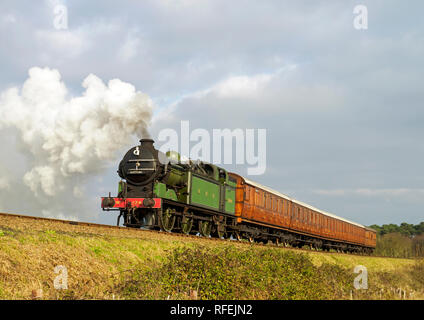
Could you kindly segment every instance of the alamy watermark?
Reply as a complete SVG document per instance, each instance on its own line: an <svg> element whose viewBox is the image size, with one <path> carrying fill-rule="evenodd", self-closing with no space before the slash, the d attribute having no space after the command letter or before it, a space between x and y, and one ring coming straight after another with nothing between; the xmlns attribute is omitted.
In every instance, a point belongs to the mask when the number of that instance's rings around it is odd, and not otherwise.
<svg viewBox="0 0 424 320"><path fill-rule="evenodd" d="M242 129L238 128L233 130L227 129L212 129L212 133L205 129L198 128L191 131L189 121L181 121L180 133L173 129L167 128L160 131L158 135L158 142L165 142L160 146L159 150L164 153L171 151L175 151L179 152L181 156L180 161L186 163L189 159L198 160L219 165L226 164L249 165L247 172L248 175L262 175L266 170L266 129ZM190 142L196 142L191 147Z"/></svg>
<svg viewBox="0 0 424 320"><path fill-rule="evenodd" d="M59 4L54 6L53 11L54 15L53 24L54 28L58 30L67 30L68 28L68 10L66 6L64 5Z"/></svg>
<svg viewBox="0 0 424 320"><path fill-rule="evenodd" d="M357 265L356 267L355 265L354 272L355 274L359 274L354 280L354 287L357 291L358 290L364 289L364 290L368 289L368 272L366 267L362 265Z"/></svg>
<svg viewBox="0 0 424 320"><path fill-rule="evenodd" d="M68 272L66 267L62 265L59 265L54 268L54 272L57 274L59 274L54 280L54 288L58 290L64 290L68 289L67 280L68 282Z"/></svg>
<svg viewBox="0 0 424 320"><path fill-rule="evenodd" d="M353 22L353 27L357 30L367 30L368 28L368 10L367 6L363 5L356 5L353 10L353 14L355 15Z"/></svg>

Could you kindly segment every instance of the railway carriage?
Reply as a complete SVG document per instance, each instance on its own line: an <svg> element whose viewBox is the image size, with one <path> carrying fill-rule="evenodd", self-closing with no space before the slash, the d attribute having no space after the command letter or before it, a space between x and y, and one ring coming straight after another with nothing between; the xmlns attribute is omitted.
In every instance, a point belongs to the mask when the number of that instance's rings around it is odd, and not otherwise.
<svg viewBox="0 0 424 320"><path fill-rule="evenodd" d="M151 139L142 139L139 146L130 149L119 164L118 174L122 179L119 184L117 197L102 197L102 209L119 211L118 226L122 216L126 227L140 227L163 230L168 232L199 233L204 236L213 236L221 238L231 237L242 240L266 242L270 241L287 246L306 247L328 250L332 249L351 252L372 252L376 244L376 232L359 224L321 210L276 191L212 164L189 160L181 163L179 154L175 152L162 153L155 149Z"/></svg>

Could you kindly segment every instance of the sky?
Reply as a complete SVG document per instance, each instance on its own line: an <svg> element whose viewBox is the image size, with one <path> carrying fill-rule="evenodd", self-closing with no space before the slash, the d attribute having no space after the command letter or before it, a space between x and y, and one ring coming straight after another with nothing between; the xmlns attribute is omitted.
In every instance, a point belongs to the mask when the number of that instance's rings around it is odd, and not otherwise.
<svg viewBox="0 0 424 320"><path fill-rule="evenodd" d="M191 129L266 129L266 171L262 174L248 178L321 209L365 225L406 222L415 224L424 221L424 144L424 91L422 77L424 69L424 23L421 17L424 7L422 1L367 0L357 1L229 1L213 0L77 1L6 1L0 3L0 144L0 211L114 224L117 216L100 210L100 197L117 191L117 166L124 153L146 134L144 127L156 141L162 129L172 128L179 132L182 121L189 121ZM356 29L354 22L358 15L353 9L361 4L367 8L367 29ZM247 165L236 164L223 166L242 175L247 175Z"/></svg>

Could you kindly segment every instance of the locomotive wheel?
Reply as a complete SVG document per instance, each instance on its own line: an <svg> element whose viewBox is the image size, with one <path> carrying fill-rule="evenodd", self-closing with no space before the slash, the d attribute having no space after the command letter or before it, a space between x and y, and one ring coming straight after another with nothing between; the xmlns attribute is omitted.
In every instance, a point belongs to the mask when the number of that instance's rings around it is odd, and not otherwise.
<svg viewBox="0 0 424 320"><path fill-rule="evenodd" d="M216 225L216 234L218 238L225 238L226 234L226 228L224 224L220 223Z"/></svg>
<svg viewBox="0 0 424 320"><path fill-rule="evenodd" d="M193 218L187 217L189 216L184 216L181 220L181 227L182 233L186 234L188 235L192 229L193 225Z"/></svg>
<svg viewBox="0 0 424 320"><path fill-rule="evenodd" d="M233 233L234 238L239 241L243 240L242 239L242 235L241 237L240 232L237 231Z"/></svg>
<svg viewBox="0 0 424 320"><path fill-rule="evenodd" d="M209 237L211 233L211 230L212 226L211 222L207 221L199 221L199 231L201 235L205 237Z"/></svg>
<svg viewBox="0 0 424 320"><path fill-rule="evenodd" d="M164 211L161 211L160 214L159 225L161 229L167 232L171 232L175 224L176 217L177 216L173 215L174 210L168 208Z"/></svg>

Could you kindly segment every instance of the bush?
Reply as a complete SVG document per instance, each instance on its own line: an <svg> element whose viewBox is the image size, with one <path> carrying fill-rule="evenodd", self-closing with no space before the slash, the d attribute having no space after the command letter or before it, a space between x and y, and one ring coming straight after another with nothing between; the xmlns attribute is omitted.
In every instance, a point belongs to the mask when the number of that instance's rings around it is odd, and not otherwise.
<svg viewBox="0 0 424 320"><path fill-rule="evenodd" d="M261 250L253 249L241 250L230 246L223 248L182 248L169 253L169 257L165 263L150 271L133 274L125 282L124 287L130 298L147 299L188 299L191 292L196 291L199 299L339 299L343 297L352 285L353 277L351 270L347 270L335 265L325 264L319 267L314 266L307 255L288 251L267 249Z"/></svg>

